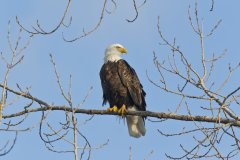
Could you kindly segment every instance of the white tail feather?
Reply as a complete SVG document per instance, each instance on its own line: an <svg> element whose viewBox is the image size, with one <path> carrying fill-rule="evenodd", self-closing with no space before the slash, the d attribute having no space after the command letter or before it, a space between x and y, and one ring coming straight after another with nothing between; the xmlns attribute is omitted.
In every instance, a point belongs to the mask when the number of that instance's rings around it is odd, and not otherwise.
<svg viewBox="0 0 240 160"><path fill-rule="evenodd" d="M142 117L138 116L126 116L127 123L128 127L129 135L133 137L138 138L145 135L146 131L145 127L144 120ZM136 107L134 106L130 107L129 106L127 110L132 111L137 111Z"/></svg>

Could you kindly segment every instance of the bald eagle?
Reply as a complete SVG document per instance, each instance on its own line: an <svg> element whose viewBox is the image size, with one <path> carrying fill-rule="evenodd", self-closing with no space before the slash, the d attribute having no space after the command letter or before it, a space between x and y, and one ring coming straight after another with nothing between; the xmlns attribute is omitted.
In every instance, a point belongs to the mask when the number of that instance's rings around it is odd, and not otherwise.
<svg viewBox="0 0 240 160"><path fill-rule="evenodd" d="M108 110L112 112L117 112L122 115L128 111L146 111L146 107L145 96L146 94L141 84L135 71L126 61L122 59L121 55L124 53L127 53L127 49L126 49L120 44L113 44L108 47L105 51L104 63L100 71L100 76L103 92L103 106L108 102L110 106ZM138 138L145 135L146 131L145 126L145 120L144 122L145 117L137 116L133 116L127 115L126 118L129 134L129 135L133 137Z"/></svg>

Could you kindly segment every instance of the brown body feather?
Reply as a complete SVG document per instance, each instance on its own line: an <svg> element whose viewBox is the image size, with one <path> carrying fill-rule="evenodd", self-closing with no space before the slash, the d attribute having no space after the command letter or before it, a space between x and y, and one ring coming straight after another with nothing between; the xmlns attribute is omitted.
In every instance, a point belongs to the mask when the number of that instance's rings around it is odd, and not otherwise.
<svg viewBox="0 0 240 160"><path fill-rule="evenodd" d="M104 64L101 69L100 74L103 92L103 104L106 104L106 102L109 102L111 108L115 105L119 108L124 104L126 105L127 109L131 106L136 106L136 109L140 111L145 111L146 109L145 95L146 95L135 71L126 61L121 59L116 62L113 62L109 61Z"/></svg>

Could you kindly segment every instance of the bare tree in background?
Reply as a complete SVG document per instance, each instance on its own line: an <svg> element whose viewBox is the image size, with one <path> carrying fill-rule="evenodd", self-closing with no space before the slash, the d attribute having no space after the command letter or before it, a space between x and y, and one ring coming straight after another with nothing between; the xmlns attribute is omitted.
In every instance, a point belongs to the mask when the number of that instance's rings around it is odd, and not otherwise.
<svg viewBox="0 0 240 160"><path fill-rule="evenodd" d="M216 63L225 57L226 49L222 54L216 55L207 55L205 52L205 45L204 40L212 35L221 23L220 19L208 33L204 33L202 27L202 22L199 18L197 4L193 10L190 6L188 11L189 21L194 33L198 36L201 48L200 55L200 61L201 67L196 67L178 45L175 37L172 42L165 37L160 25L160 19L158 17L157 30L162 41L159 47L167 47L171 52L168 59L164 61L158 61L158 53L154 53L153 61L160 77L160 81L154 81L151 77L151 73L146 73L151 83L165 92L181 98L181 101L174 112L153 112L149 111L143 112L128 112L127 115L136 115L148 117L151 122L153 117L161 120L156 123L167 123L169 119L181 121L184 127L186 121L190 121L193 125L191 129L184 128L177 133L168 133L159 129L160 135L168 137L177 136L191 135L194 146L190 148L181 143L182 155L174 155L166 154L167 158L172 159L183 159L214 158L226 159L231 158L239 154L240 149L239 136L240 119L237 113L237 108L240 104L240 86L236 86L235 89L231 90L226 89L232 75L238 70L239 64L232 66L228 66L229 73L221 85L216 86L213 72L217 70ZM0 134L9 134L10 139L0 145L0 157L9 153L17 142L17 138L20 132L28 132L35 128L39 128L39 135L48 150L58 153L72 153L75 160L80 159L91 159L92 150L101 149L108 144L109 140L107 139L101 144L92 145L86 136L81 132L81 128L89 122L93 116L100 115L117 115L117 113L108 112L107 110L92 110L82 109L81 107L85 102L92 90L91 88L82 101L78 104L74 104L72 98L72 78L70 74L69 79L69 85L66 87L62 85L61 80L54 57L50 54L50 59L59 89L63 99L67 102L67 105L53 105L31 94L31 87L23 88L20 83L15 86L8 86L8 78L14 68L21 64L24 59L24 52L30 44L32 38L39 35L50 35L64 27L71 28L72 18L66 19L72 0L68 0L67 4L62 17L56 27L47 31L42 26L38 20L36 26L31 29L27 29L16 16L16 21L20 29L19 34L14 43L11 39L11 30L8 31L8 42L11 53L1 53L1 61L6 67L3 79L0 83L1 90L0 113ZM117 9L117 4L114 0L110 1L104 0L99 20L93 28L87 31L83 30L81 35L67 39L63 32L63 40L67 42L73 42L94 33L101 25L106 13L110 14ZM138 18L139 13L138 9L146 4L147 0L140 3L134 0L133 5L136 15L131 19L126 19L127 22L132 23ZM49 118L56 110L60 111L64 118L56 124L50 121ZM23 124L29 119L33 113L39 114L40 118L27 127ZM192 111L191 101L201 102L201 106L197 106L201 113ZM76 117L77 114L88 114L92 116L81 123ZM227 146L227 149L223 151L219 149L220 145L224 144L226 138L231 141L231 145ZM170 75L178 80L178 84L174 86L170 85L170 77L165 75ZM179 114L180 108L185 110L187 114ZM211 10L213 11L215 1L211 0ZM129 159L132 159L132 148L130 147ZM17 110L10 109L15 105L19 106ZM112 11L107 8L108 4L113 6ZM22 43L23 36L27 37L25 42ZM66 148L60 144L65 143ZM222 90L228 90L227 94ZM151 157L152 151L147 157ZM198 134L202 136L194 136Z"/></svg>
<svg viewBox="0 0 240 160"><path fill-rule="evenodd" d="M189 116L193 116L192 108L197 106L189 106L189 101L193 100L201 104L200 108L203 115L208 115L210 119L216 121L210 124L201 123L208 121L192 118L195 127L189 130L185 128L177 133L163 133L160 128L159 133L164 136L181 136L186 134L201 133L202 137L200 138L193 136L193 143L195 143L194 147L188 149L183 145L180 146L184 153L181 157L171 156L166 154L167 157L171 159L181 159L183 158L192 159L208 157L209 158L214 157L224 159L232 158L239 153L239 130L239 125L233 123L239 123L239 117L237 114L237 108L234 106L239 105L239 94L240 86L238 86L234 89L230 91L226 88L231 77L237 70L240 66L238 63L234 66L229 65L228 68L229 72L226 78L220 77L222 78L217 80L223 80L222 84L217 86L215 80L212 76L216 69L216 64L219 60L223 59L226 52L225 49L222 54L218 55L213 54L212 57L206 54L204 40L213 35L214 31L217 29L221 22L221 19L217 23L208 33L203 33L203 22L199 20L198 10L196 2L194 12L194 16L192 15L190 6L188 11L189 21L192 29L199 39L201 49L200 62L197 64L201 64L200 69L194 65L181 48L179 48L175 38L172 43L165 37L160 27L160 20L158 17L158 33L163 42L161 45L165 45L170 49L171 53L168 57L167 64L159 61L155 53L154 54L154 63L160 75L160 83L155 82L150 79L151 83L165 92L167 92L176 96L181 97L182 100L174 113L177 114L180 108L181 107L185 107ZM230 137L232 145L227 147L228 152L225 155L218 147L226 142L223 137L229 137ZM177 77L179 83L175 88L169 85L170 78L166 76L166 74L171 75L175 80ZM225 123L224 120L231 120ZM229 91L225 93L224 89ZM192 90L196 90L193 94Z"/></svg>

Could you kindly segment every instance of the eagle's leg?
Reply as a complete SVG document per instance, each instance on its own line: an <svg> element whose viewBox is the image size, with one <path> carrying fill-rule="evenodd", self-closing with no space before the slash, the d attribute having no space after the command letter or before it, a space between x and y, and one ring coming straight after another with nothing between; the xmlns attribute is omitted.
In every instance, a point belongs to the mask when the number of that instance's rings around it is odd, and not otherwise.
<svg viewBox="0 0 240 160"><path fill-rule="evenodd" d="M118 111L118 113L122 116L124 116L126 114L127 110L126 109L126 105L124 103L122 106Z"/></svg>
<svg viewBox="0 0 240 160"><path fill-rule="evenodd" d="M108 111L113 112L117 112L118 110L117 106L115 105L112 107L107 109Z"/></svg>

